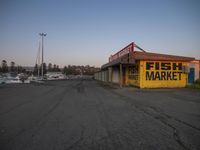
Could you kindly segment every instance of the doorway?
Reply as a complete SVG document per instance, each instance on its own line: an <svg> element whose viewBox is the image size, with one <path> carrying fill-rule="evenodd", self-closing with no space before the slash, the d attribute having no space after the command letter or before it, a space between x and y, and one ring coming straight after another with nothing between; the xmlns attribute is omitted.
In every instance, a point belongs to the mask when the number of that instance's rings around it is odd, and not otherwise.
<svg viewBox="0 0 200 150"><path fill-rule="evenodd" d="M194 83L195 71L195 69L194 68L190 68L190 71L188 75L188 83Z"/></svg>

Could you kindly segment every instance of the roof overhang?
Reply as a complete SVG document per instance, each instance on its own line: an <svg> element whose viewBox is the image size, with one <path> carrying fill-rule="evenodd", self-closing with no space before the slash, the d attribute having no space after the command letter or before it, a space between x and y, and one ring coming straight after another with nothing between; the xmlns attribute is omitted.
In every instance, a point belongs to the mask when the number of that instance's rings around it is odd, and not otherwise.
<svg viewBox="0 0 200 150"><path fill-rule="evenodd" d="M135 62L134 55L132 53L134 52L131 52L119 58L107 63L103 65L102 65L101 69L105 69L112 66L116 66L120 64L135 64Z"/></svg>

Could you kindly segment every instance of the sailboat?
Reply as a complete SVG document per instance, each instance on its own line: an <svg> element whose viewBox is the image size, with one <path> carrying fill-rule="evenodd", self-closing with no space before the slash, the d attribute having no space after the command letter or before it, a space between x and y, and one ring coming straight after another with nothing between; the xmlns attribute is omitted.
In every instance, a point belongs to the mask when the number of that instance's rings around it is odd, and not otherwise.
<svg viewBox="0 0 200 150"><path fill-rule="evenodd" d="M40 59L41 47L41 43L39 40L39 45L37 54L36 59L35 65L37 68L37 76L33 76L33 74L30 78L29 76L29 79L31 82L43 83L42 78L40 75L40 70L41 64Z"/></svg>

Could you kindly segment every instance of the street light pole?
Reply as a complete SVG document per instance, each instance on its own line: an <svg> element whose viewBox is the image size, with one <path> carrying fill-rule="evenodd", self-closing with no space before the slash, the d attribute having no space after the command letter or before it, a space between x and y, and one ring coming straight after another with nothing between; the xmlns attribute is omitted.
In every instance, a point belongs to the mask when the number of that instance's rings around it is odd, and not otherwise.
<svg viewBox="0 0 200 150"><path fill-rule="evenodd" d="M44 36L48 35L44 33L39 33L39 34L42 38L42 62L41 67L42 71L41 69L42 79L43 79L44 74L43 69L44 59L43 54L44 56Z"/></svg>

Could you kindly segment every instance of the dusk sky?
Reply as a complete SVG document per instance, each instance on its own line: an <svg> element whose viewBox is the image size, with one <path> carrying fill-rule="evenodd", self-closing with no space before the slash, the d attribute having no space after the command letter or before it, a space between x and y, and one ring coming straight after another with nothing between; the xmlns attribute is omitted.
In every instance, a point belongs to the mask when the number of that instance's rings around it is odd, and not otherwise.
<svg viewBox="0 0 200 150"><path fill-rule="evenodd" d="M45 56L44 58L46 63L58 64L62 67L65 65L93 65L99 67L108 61L108 57L127 45L133 41L148 52L152 52L193 57L200 60L200 0L0 0L0 60L6 59L8 64L13 61L17 64L25 66L34 66L38 49L40 39L39 35L40 31L48 34L45 38L44 52Z"/></svg>

